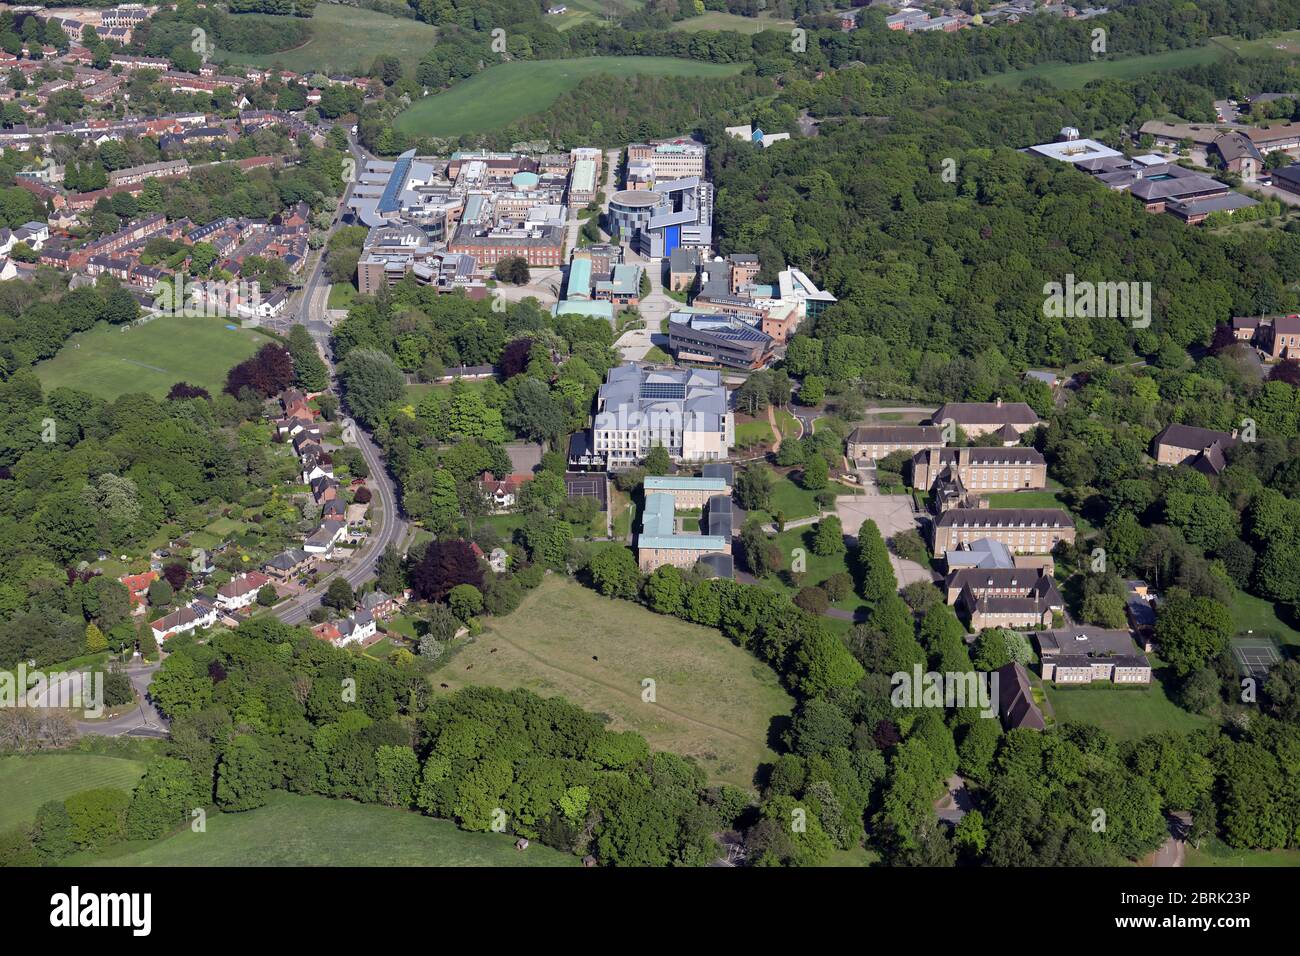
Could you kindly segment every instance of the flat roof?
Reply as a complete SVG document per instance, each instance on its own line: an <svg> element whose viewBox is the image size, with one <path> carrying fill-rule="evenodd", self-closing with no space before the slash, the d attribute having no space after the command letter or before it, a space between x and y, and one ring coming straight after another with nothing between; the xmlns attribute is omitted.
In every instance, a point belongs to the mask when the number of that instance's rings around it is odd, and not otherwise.
<svg viewBox="0 0 1300 956"><path fill-rule="evenodd" d="M1076 139L1066 141L1040 144L1028 147L1028 151L1063 162L1071 163L1102 158L1121 157L1123 154L1092 139Z"/></svg>
<svg viewBox="0 0 1300 956"><path fill-rule="evenodd" d="M726 487L726 480L721 477L667 476L648 476L643 480L646 492L676 490L705 490L722 492Z"/></svg>

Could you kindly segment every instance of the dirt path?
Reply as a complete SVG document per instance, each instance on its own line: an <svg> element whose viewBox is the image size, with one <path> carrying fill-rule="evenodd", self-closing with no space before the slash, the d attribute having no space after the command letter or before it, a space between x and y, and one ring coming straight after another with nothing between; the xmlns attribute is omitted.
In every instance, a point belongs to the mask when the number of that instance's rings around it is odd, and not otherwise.
<svg viewBox="0 0 1300 956"><path fill-rule="evenodd" d="M773 406L770 403L767 407L767 417L774 436L774 440L772 450L773 455L779 451L784 437L777 424L775 413Z"/></svg>

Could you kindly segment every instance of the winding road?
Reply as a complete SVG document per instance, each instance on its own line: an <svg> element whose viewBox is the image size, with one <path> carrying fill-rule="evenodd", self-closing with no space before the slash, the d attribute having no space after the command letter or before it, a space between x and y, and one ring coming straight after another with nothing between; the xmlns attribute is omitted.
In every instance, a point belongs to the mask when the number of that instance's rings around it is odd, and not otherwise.
<svg viewBox="0 0 1300 956"><path fill-rule="evenodd" d="M371 507L372 531L361 548L353 553L345 568L275 609L275 615L287 624L303 624L327 590L330 581L340 574L354 589L374 578L377 558L390 545L400 548L409 530L409 525L402 516L396 487L378 447L367 432L345 419L345 431L350 432L363 456L371 474L367 483L373 495ZM339 392L336 366L329 339L331 328L326 316L330 283L324 277L324 253L323 249L303 288L298 308L298 322L306 326L316 342L329 371L332 390ZM348 197L353 185L349 183L327 235L327 239L342 225ZM363 148L350 138L349 147L359 173L368 158Z"/></svg>

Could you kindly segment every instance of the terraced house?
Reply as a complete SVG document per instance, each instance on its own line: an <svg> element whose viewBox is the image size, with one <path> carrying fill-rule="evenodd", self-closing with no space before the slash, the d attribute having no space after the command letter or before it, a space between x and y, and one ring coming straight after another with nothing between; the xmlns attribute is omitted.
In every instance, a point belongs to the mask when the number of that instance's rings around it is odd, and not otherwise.
<svg viewBox="0 0 1300 956"><path fill-rule="evenodd" d="M954 508L936 517L933 524L933 555L937 557L948 551L968 547L976 541L985 538L1000 542L1014 553L1048 554L1062 541L1073 543L1076 536L1075 523L1068 513L1060 509L1020 509Z"/></svg>

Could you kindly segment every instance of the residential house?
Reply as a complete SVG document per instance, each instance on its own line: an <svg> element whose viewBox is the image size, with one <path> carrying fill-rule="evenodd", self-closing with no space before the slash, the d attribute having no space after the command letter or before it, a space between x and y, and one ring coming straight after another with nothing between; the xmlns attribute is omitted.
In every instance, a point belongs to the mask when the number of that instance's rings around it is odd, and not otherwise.
<svg viewBox="0 0 1300 956"><path fill-rule="evenodd" d="M327 556L332 554L335 549L344 539L347 533L347 526L345 521L339 520L326 520L304 541L303 550L310 554Z"/></svg>
<svg viewBox="0 0 1300 956"><path fill-rule="evenodd" d="M1174 466L1185 463L1208 475L1218 475L1227 466L1223 451L1239 443L1236 432L1226 432L1175 423L1167 426L1154 437L1152 454L1159 465Z"/></svg>
<svg viewBox="0 0 1300 956"><path fill-rule="evenodd" d="M480 483L484 491L489 497L495 513L503 513L509 511L517 502L519 492L523 485L534 478L531 473L512 473L505 478L498 480L489 472L484 472L480 479Z"/></svg>
<svg viewBox="0 0 1300 956"><path fill-rule="evenodd" d="M312 556L305 551L297 549L292 549L282 552L269 560L263 567L264 571L272 578L282 581L288 581L310 570L313 561Z"/></svg>
<svg viewBox="0 0 1300 956"><path fill-rule="evenodd" d="M217 590L216 606L224 611L240 610L253 604L261 587L271 582L266 574L255 571L240 575Z"/></svg>
<svg viewBox="0 0 1300 956"><path fill-rule="evenodd" d="M150 627L156 640L161 643L173 635L211 626L217 621L217 613L214 607L200 601L194 601L190 605L181 608L151 623Z"/></svg>
<svg viewBox="0 0 1300 956"><path fill-rule="evenodd" d="M376 590L363 595L358 605L359 609L366 611L375 618L381 620L387 620L397 609L397 604L394 598L388 595L381 590Z"/></svg>
<svg viewBox="0 0 1300 956"><path fill-rule="evenodd" d="M123 576L118 580L127 588L133 613L138 610L143 610L148 604L147 592L150 584L157 580L159 576L156 572L151 571L140 574L128 575Z"/></svg>

